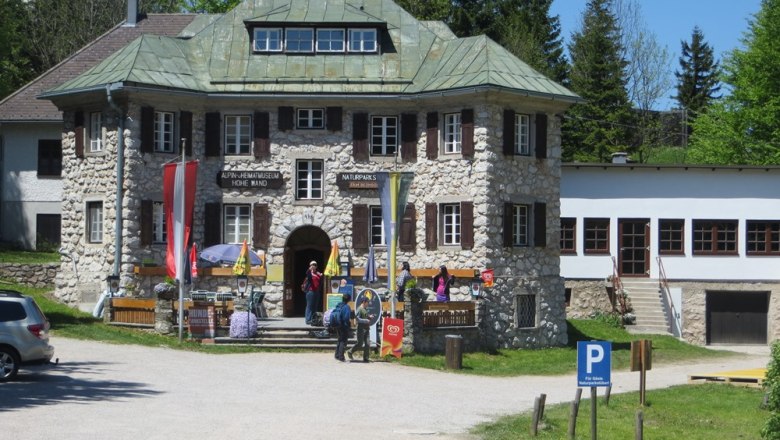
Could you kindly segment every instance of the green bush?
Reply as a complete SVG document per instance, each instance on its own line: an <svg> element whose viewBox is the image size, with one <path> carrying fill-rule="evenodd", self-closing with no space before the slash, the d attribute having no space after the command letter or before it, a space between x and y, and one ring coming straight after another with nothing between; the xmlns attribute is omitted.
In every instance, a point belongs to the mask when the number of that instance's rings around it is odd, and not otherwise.
<svg viewBox="0 0 780 440"><path fill-rule="evenodd" d="M599 311L592 314L591 319L601 322L611 327L616 328L623 328L623 319L620 313L614 312L603 312Z"/></svg>
<svg viewBox="0 0 780 440"><path fill-rule="evenodd" d="M780 439L780 341L775 341L772 345L770 361L767 370L764 387L767 391L768 399L767 408L770 412L770 416L766 423L762 429L761 434L763 438L776 440Z"/></svg>

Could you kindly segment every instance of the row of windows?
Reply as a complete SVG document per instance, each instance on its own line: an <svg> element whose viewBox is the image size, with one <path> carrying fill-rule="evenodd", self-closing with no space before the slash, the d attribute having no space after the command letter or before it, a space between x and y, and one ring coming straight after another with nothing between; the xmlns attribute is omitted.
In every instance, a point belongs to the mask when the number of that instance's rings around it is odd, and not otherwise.
<svg viewBox="0 0 780 440"><path fill-rule="evenodd" d="M692 220L692 246L691 250L693 255L738 255L738 220ZM746 251L747 255L780 255L780 220L747 220L745 233ZM658 255L685 255L685 219L660 219L658 223ZM586 218L583 222L583 250L585 254L609 254L610 226L610 219ZM560 244L561 254L576 254L576 218L561 218Z"/></svg>
<svg viewBox="0 0 780 440"><path fill-rule="evenodd" d="M253 48L255 52L315 53L315 51L319 53L376 53L378 49L377 30L362 28L322 28L292 27L288 28L274 27L256 27L254 31Z"/></svg>

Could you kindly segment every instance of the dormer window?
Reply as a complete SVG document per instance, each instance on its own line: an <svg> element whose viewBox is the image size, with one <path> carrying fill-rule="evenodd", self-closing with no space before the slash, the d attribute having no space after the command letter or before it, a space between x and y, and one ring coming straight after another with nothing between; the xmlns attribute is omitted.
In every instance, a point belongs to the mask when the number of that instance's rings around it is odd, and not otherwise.
<svg viewBox="0 0 780 440"><path fill-rule="evenodd" d="M263 52L265 51L278 52L282 51L282 28L254 28L254 51Z"/></svg>
<svg viewBox="0 0 780 440"><path fill-rule="evenodd" d="M349 45L348 47L350 52L377 52L377 34L376 29L349 29Z"/></svg>
<svg viewBox="0 0 780 440"><path fill-rule="evenodd" d="M345 44L345 29L317 29L317 52L343 52Z"/></svg>
<svg viewBox="0 0 780 440"><path fill-rule="evenodd" d="M310 28L288 28L286 31L286 52L313 52L314 42L314 31Z"/></svg>

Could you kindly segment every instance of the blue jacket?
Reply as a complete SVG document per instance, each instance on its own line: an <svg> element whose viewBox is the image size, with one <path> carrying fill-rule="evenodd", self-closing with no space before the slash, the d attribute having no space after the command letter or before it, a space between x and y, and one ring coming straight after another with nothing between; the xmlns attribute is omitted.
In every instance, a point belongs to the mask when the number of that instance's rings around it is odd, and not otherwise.
<svg viewBox="0 0 780 440"><path fill-rule="evenodd" d="M340 323L342 328L350 328L351 313L352 313L348 303L343 303L343 304L338 311L340 312Z"/></svg>

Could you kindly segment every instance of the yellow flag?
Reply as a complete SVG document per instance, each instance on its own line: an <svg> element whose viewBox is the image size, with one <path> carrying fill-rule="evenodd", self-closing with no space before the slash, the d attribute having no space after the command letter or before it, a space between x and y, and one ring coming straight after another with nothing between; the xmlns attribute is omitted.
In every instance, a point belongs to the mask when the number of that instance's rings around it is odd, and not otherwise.
<svg viewBox="0 0 780 440"><path fill-rule="evenodd" d="M246 240L244 240L242 247L236 262L233 267L233 271L234 275L249 275L251 267Z"/></svg>
<svg viewBox="0 0 780 440"><path fill-rule="evenodd" d="M331 253L324 272L324 275L331 277L340 275L339 253L339 249L337 240L333 240Z"/></svg>

